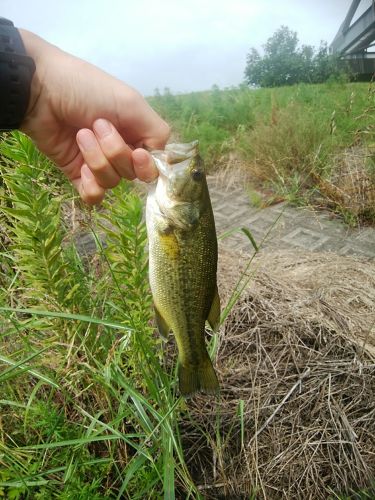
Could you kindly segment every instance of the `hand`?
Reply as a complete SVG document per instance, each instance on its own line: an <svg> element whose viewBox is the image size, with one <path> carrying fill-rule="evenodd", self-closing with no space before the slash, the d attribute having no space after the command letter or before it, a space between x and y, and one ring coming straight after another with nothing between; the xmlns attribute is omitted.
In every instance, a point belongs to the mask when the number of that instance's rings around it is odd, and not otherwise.
<svg viewBox="0 0 375 500"><path fill-rule="evenodd" d="M92 65L64 52L28 31L20 30L27 53L35 60L36 69L31 86L31 96L27 113L20 129L30 136L41 151L54 161L75 186L83 200L90 204L100 203L104 197L106 189L112 188L118 184L122 178L132 179L136 178L148 182L157 177L157 171L151 156L143 147L154 149L163 149L170 133L169 127L149 105L137 91Z"/></svg>

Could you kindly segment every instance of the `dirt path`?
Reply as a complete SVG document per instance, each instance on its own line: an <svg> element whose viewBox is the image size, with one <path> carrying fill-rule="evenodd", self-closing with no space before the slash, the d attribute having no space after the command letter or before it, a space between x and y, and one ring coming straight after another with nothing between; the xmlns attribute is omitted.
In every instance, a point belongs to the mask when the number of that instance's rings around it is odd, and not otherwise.
<svg viewBox="0 0 375 500"><path fill-rule="evenodd" d="M281 203L265 208L252 207L249 198L243 188L239 186L227 186L221 181L213 177L208 177L211 198L215 216L218 236L233 229L243 227L250 230L256 242L261 248L278 249L305 249L311 251L325 251L334 252L341 255L358 255L375 259L375 228L350 228L337 218L333 218L329 212L317 212L307 208L299 208L291 207L286 203ZM232 234L220 240L222 246L235 250L252 253L253 249L249 240L241 231L236 231Z"/></svg>

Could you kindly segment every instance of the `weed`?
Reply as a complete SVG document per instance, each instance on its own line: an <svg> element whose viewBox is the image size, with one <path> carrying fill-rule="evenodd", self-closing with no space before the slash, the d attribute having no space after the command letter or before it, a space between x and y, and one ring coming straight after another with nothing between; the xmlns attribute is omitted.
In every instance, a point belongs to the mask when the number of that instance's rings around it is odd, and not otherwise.
<svg viewBox="0 0 375 500"><path fill-rule="evenodd" d="M185 95L173 96L169 93L151 98L151 102L174 127L175 131L182 140L200 139L206 164L211 171L230 164L232 155L240 156L240 163L252 187L269 190L292 203L320 205L340 213L347 221L375 223L371 195L365 207L358 210L349 203L342 204L337 198L332 199L333 188L329 193L324 188L327 182L342 190L335 180L341 177L338 158L343 157L354 147L367 151L374 142L374 84L331 81L321 85L300 84L295 86L270 89L250 89L246 87L222 90L215 87L209 92L193 93ZM356 197L361 189L351 190L350 197ZM320 195L318 203L314 196L318 191ZM354 199L354 203L364 203Z"/></svg>
<svg viewBox="0 0 375 500"><path fill-rule="evenodd" d="M72 192L60 179L49 181L51 165L22 134L13 133L1 145L3 186L0 207L2 229L0 281L0 385L0 493L7 498L67 498L92 499L108 496L112 498L157 498L163 494L174 499L176 484L188 495L200 498L185 464L178 429L179 416L184 404L175 394L175 372L165 365L161 342L153 333L147 273L146 233L143 218L143 204L138 195L125 184L116 189L103 210L92 212L83 229L92 231L97 247L96 255L90 257L77 250L75 239L61 220L61 207L68 202L72 204Z"/></svg>
<svg viewBox="0 0 375 500"><path fill-rule="evenodd" d="M250 187L248 187L247 190L248 198L249 196L250 205L254 207L261 208L263 205L263 198L259 192Z"/></svg>

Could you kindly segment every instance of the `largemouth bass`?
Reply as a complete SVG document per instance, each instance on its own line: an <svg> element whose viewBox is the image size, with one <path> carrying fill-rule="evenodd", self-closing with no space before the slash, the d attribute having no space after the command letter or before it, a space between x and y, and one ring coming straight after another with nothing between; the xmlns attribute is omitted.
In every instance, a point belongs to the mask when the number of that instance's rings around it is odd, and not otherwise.
<svg viewBox="0 0 375 500"><path fill-rule="evenodd" d="M152 153L159 172L158 180L149 192L147 200L146 217L149 246L149 273L157 326L160 334L166 338L172 329L179 350L178 361L179 389L182 396L189 396L198 391L213 393L219 390L218 380L206 348L205 339L205 322L208 321L214 331L218 327L220 315L220 302L216 283L217 261L217 241L213 214L203 164L198 152L198 141L187 144L168 144L164 151L156 151Z"/></svg>

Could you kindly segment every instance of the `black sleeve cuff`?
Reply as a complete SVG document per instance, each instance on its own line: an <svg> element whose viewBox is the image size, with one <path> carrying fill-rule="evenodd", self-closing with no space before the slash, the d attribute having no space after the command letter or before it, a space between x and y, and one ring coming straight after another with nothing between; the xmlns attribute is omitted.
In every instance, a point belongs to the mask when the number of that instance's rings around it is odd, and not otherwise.
<svg viewBox="0 0 375 500"><path fill-rule="evenodd" d="M0 130L12 130L20 127L26 112L29 103L31 82L35 69L35 64L32 58L27 55L20 34L11 21L0 17Z"/></svg>

